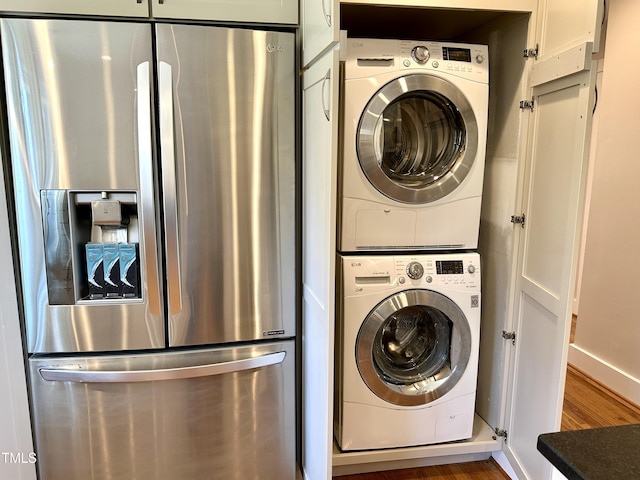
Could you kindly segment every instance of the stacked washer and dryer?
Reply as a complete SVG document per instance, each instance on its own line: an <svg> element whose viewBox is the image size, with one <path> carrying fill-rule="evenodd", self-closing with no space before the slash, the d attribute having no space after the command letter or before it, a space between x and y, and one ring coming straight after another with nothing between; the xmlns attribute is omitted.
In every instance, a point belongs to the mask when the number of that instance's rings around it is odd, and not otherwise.
<svg viewBox="0 0 640 480"><path fill-rule="evenodd" d="M377 449L430 444L471 438L474 420L480 329L480 260L477 250L484 168L488 107L488 51L487 46L455 43L348 38L344 68L338 252L335 435L342 451Z"/></svg>

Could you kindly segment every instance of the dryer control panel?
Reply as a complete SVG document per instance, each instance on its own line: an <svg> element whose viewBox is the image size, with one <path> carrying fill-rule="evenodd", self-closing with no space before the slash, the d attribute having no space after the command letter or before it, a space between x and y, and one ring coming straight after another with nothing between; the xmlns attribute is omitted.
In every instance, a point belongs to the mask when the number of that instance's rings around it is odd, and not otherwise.
<svg viewBox="0 0 640 480"><path fill-rule="evenodd" d="M356 78L362 75L363 71L367 71L367 75L375 75L381 73L386 69L397 70L411 69L428 70L451 74L468 79L484 83L488 83L489 62L488 45L412 40L369 39L349 38L347 42L345 72L346 78Z"/></svg>
<svg viewBox="0 0 640 480"><path fill-rule="evenodd" d="M378 292L391 288L429 288L446 287L471 291L480 291L481 278L480 273L480 256L476 253L457 253L453 254L360 256L342 256L342 279L344 291L353 294Z"/></svg>

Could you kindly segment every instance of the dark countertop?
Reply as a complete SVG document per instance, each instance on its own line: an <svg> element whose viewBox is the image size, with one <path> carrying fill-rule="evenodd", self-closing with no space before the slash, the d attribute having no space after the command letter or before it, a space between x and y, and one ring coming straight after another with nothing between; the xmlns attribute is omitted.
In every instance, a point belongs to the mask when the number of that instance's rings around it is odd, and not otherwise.
<svg viewBox="0 0 640 480"><path fill-rule="evenodd" d="M587 480L640 479L640 424L542 434L538 437L537 448L551 463L555 467L570 480Z"/></svg>

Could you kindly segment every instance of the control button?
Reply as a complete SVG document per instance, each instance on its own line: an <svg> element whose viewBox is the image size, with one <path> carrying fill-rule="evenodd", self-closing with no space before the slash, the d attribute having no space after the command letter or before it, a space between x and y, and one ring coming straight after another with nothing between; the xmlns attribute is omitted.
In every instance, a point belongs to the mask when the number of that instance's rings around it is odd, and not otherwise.
<svg viewBox="0 0 640 480"><path fill-rule="evenodd" d="M476 55L475 59L477 63L482 64L484 61L484 56L482 55Z"/></svg>
<svg viewBox="0 0 640 480"><path fill-rule="evenodd" d="M430 56L430 52L429 52L428 48L422 45L417 45L419 46L414 47L411 52L412 56L417 63L421 64L425 64L428 60Z"/></svg>
<svg viewBox="0 0 640 480"><path fill-rule="evenodd" d="M406 280L404 277L400 277L398 280L400 284L404 284Z"/></svg>
<svg viewBox="0 0 640 480"><path fill-rule="evenodd" d="M433 61L432 63L432 67L434 68L438 68L439 66L439 62L437 61Z"/></svg>
<svg viewBox="0 0 640 480"><path fill-rule="evenodd" d="M433 280L432 275L431 277L430 275L426 277L426 283L432 283Z"/></svg>
<svg viewBox="0 0 640 480"><path fill-rule="evenodd" d="M475 271L476 269L474 265L469 265L467 269L468 273L472 274L476 272Z"/></svg>
<svg viewBox="0 0 640 480"><path fill-rule="evenodd" d="M407 273L407 274L411 279L415 280L419 279L423 276L424 272L424 269L422 265L418 262L413 262L409 263L406 269Z"/></svg>
<svg viewBox="0 0 640 480"><path fill-rule="evenodd" d="M410 67L411 63L409 59L404 59L403 61L403 65L406 67Z"/></svg>

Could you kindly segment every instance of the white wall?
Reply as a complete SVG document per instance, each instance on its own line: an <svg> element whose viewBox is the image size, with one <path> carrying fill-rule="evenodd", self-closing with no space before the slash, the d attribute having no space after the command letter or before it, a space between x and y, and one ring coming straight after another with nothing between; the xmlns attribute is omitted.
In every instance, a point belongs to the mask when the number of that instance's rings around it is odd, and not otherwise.
<svg viewBox="0 0 640 480"><path fill-rule="evenodd" d="M0 267L3 273L3 283L0 291L0 479L31 480L36 478L28 406L24 366L14 278L10 244L7 209L1 161L0 163Z"/></svg>
<svg viewBox="0 0 640 480"><path fill-rule="evenodd" d="M638 313L638 301L640 297L640 281L636 272L640 262L640 89L638 83L640 76L640 64L633 56L640 39L637 22L640 17L640 3L636 0L610 0L606 45L606 57L598 106L599 125L596 139L593 179L580 294L580 305L575 340L570 350L569 362L632 401L640 405L640 317Z"/></svg>

